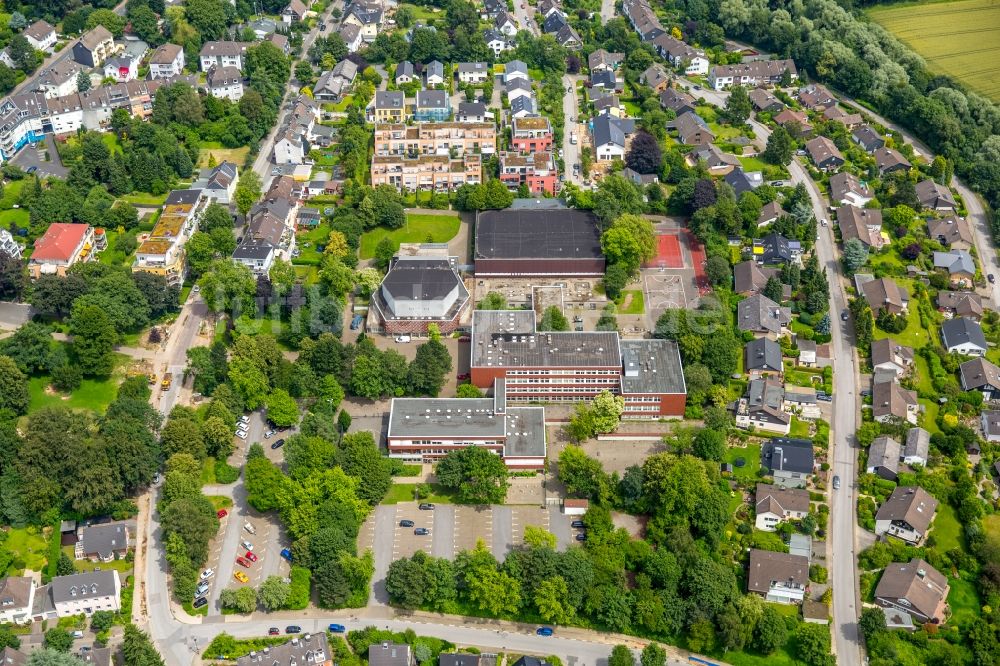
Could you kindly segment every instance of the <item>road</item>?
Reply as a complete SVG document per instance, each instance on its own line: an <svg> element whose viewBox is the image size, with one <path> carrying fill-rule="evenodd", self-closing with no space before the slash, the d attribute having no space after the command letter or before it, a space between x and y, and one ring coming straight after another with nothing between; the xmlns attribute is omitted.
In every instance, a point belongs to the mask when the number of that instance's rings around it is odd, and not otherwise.
<svg viewBox="0 0 1000 666"><path fill-rule="evenodd" d="M514 0L514 16L519 25L519 29L529 30L535 37L540 35L540 28L533 19L535 12L533 6L528 4L528 0Z"/></svg>
<svg viewBox="0 0 1000 666"><path fill-rule="evenodd" d="M583 173L573 171L573 165L580 164L580 144L571 144L571 132L577 131L578 141L582 136L579 123L580 118L578 104L577 82L583 78L582 76L565 74L562 81L565 90L570 88L570 92L564 94L563 110L565 122L565 126L563 134L563 157L566 181L582 187L583 183Z"/></svg>
<svg viewBox="0 0 1000 666"><path fill-rule="evenodd" d="M163 364L166 363L166 371L173 374L174 379L168 391L160 393L156 406L163 415L167 415L177 402L183 387L182 377L187 363L186 351L194 345L193 343L208 315L208 308L198 295L192 293L182 308L175 325L170 328L171 332L164 351L157 356L155 371L159 375Z"/></svg>
<svg viewBox="0 0 1000 666"><path fill-rule="evenodd" d="M606 23L614 18L615 8L616 3L615 0L602 0L600 15L601 15L602 23Z"/></svg>

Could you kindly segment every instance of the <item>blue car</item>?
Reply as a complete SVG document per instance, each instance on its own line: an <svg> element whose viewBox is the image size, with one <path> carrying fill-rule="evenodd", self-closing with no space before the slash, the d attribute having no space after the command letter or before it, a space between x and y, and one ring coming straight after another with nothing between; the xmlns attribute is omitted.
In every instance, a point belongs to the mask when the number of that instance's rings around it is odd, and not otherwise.
<svg viewBox="0 0 1000 666"><path fill-rule="evenodd" d="M350 327L351 330L358 330L363 322L363 319L361 315L355 315L352 320Z"/></svg>
<svg viewBox="0 0 1000 666"><path fill-rule="evenodd" d="M553 636L553 629L550 627L540 627L536 630L536 634L540 636Z"/></svg>
<svg viewBox="0 0 1000 666"><path fill-rule="evenodd" d="M334 633L345 633L346 629L344 625L338 624L330 624L328 628L329 632Z"/></svg>
<svg viewBox="0 0 1000 666"><path fill-rule="evenodd" d="M292 554L290 550L290 549L285 548L287 549L283 549L280 553L281 556L290 562L292 561Z"/></svg>

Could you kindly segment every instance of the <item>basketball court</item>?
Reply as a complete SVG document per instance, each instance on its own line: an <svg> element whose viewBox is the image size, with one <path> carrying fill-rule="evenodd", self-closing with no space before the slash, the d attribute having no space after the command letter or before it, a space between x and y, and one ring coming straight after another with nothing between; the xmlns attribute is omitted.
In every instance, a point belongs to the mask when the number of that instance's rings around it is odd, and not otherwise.
<svg viewBox="0 0 1000 666"><path fill-rule="evenodd" d="M684 277L678 274L658 273L647 273L643 278L646 301L654 322L665 309L683 309L687 307L687 299L684 286Z"/></svg>
<svg viewBox="0 0 1000 666"><path fill-rule="evenodd" d="M685 263L680 238L676 233L665 233L657 235L657 253L655 257L646 264L646 268L668 268L677 269L685 267Z"/></svg>

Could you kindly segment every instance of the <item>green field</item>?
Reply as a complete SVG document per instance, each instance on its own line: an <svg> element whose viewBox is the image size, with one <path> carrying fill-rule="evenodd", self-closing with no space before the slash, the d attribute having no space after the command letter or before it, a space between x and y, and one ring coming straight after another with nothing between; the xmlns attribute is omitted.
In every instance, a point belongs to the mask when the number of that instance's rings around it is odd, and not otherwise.
<svg viewBox="0 0 1000 666"><path fill-rule="evenodd" d="M382 238L389 236L398 251L400 243L416 243L425 242L444 243L449 241L459 232L460 220L457 215L444 213L440 214L417 214L407 213L405 225L399 229L391 230L381 227L370 230L361 236L360 243L360 259L369 259L374 257L375 249Z"/></svg>
<svg viewBox="0 0 1000 666"><path fill-rule="evenodd" d="M947 600L952 612L952 621L960 625L979 617L981 613L981 608L977 592L974 584L963 579L949 578L950 589Z"/></svg>
<svg viewBox="0 0 1000 666"><path fill-rule="evenodd" d="M618 304L619 305L618 314L625 315L631 315L642 314L645 312L644 303L644 295L642 290L629 290L623 292Z"/></svg>
<svg viewBox="0 0 1000 666"><path fill-rule="evenodd" d="M760 469L760 454L761 448L759 444L752 444L742 448L728 448L724 457L724 461L734 464L733 477L747 481L751 481L758 478L758 472ZM744 467L735 467L735 461L739 458L743 458L745 462Z"/></svg>
<svg viewBox="0 0 1000 666"><path fill-rule="evenodd" d="M30 396L29 411L33 412L43 407L61 405L73 409L83 409L103 413L115 396L117 386L120 382L120 378L113 376L107 379L96 380L92 379L85 379L77 390L68 396L54 391L47 391L52 378L46 376L32 377L29 381L29 392Z"/></svg>
<svg viewBox="0 0 1000 666"><path fill-rule="evenodd" d="M926 60L929 68L938 73L949 75L996 102L1000 102L1000 3L995 0L960 0L953 2L937 2L893 5L889 7L867 10L870 17L886 28Z"/></svg>
<svg viewBox="0 0 1000 666"><path fill-rule="evenodd" d="M407 484L395 484L391 486L382 503L385 504L397 504L401 502L409 502L414 501L414 490L418 484ZM451 495L447 489L432 483L430 496L421 498L421 501L443 504L452 503Z"/></svg>
<svg viewBox="0 0 1000 666"><path fill-rule="evenodd" d="M30 526L25 528L8 528L7 533L7 538L4 545L8 550L15 554L14 567L21 570L25 568L40 572L45 567L47 560L47 543L37 527Z"/></svg>

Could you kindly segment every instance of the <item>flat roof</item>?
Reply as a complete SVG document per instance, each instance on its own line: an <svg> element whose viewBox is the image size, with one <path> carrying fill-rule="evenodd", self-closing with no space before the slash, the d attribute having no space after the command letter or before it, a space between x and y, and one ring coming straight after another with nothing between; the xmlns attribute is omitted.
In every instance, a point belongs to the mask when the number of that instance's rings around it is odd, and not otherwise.
<svg viewBox="0 0 1000 666"><path fill-rule="evenodd" d="M476 310L473 317L472 354L471 367L612 367L621 368L621 357L618 332L535 332L534 311L492 311Z"/></svg>
<svg viewBox="0 0 1000 666"><path fill-rule="evenodd" d="M686 394L686 389L679 349L676 341L653 339L630 340L622 339L620 344L623 367L622 388L624 394Z"/></svg>
<svg viewBox="0 0 1000 666"><path fill-rule="evenodd" d="M391 403L387 437L504 439L504 456L545 456L544 408L539 407L515 407L506 409L506 414L496 414L494 398L463 399L455 398L394 398Z"/></svg>
<svg viewBox="0 0 1000 666"><path fill-rule="evenodd" d="M477 259L522 258L603 258L596 216L587 211L568 209L505 209L479 212L476 224L475 255Z"/></svg>

